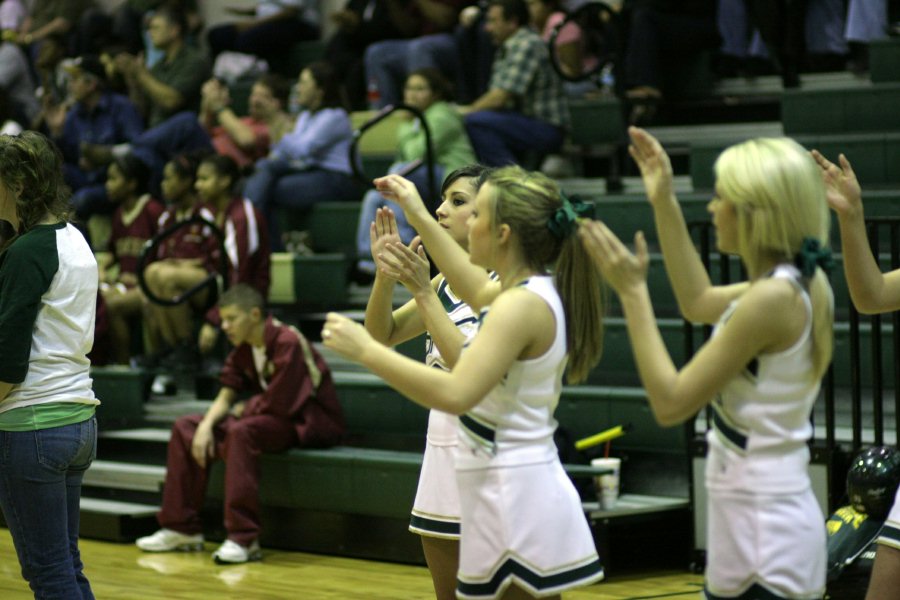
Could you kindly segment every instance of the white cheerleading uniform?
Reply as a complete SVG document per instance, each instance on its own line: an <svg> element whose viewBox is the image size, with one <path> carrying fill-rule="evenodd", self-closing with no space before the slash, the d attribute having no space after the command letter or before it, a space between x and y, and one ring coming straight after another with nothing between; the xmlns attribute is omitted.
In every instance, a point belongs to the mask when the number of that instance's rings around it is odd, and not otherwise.
<svg viewBox="0 0 900 600"><path fill-rule="evenodd" d="M603 572L579 496L560 463L553 437L557 424L553 414L559 400L567 358L565 312L550 276L534 276L522 284L527 290L540 296L551 308L556 321L556 335L551 347L543 356L513 363L503 379L480 403L459 419L459 445L456 464L462 512L462 531L457 597L469 599L491 599L500 597L512 582L540 597L558 594L568 589L598 581L603 578Z"/></svg>
<svg viewBox="0 0 900 600"><path fill-rule="evenodd" d="M432 408L429 413L426 447L416 495L411 515L409 530L420 535L448 539L458 540L460 536L460 504L454 468L455 455L458 438L458 417ZM445 279L441 278L437 290L437 294L449 318L467 339L471 339L477 331L478 320L472 309L455 295ZM425 365L449 371L429 333L426 338Z"/></svg>
<svg viewBox="0 0 900 600"><path fill-rule="evenodd" d="M730 381L713 402L713 427L707 435L709 449L706 470L706 484L709 496L706 592L708 598L768 598L817 599L824 595L826 568L826 533L824 517L812 491L808 474L809 452L807 443L812 433L810 415L820 388L820 381L813 376L812 304L798 270L791 265L779 265L771 277L787 279L800 290L808 318L803 333L793 346L781 352L758 355L741 374ZM739 298L728 307L713 332L713 336L735 311Z"/></svg>
<svg viewBox="0 0 900 600"><path fill-rule="evenodd" d="M886 520L877 540L879 544L883 544L900 550L900 488L898 488L893 505Z"/></svg>

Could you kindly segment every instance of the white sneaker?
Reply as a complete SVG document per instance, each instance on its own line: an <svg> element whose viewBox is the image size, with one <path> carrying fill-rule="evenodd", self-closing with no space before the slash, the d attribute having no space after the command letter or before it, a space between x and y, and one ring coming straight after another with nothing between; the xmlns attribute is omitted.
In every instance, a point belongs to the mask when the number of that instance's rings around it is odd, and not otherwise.
<svg viewBox="0 0 900 600"><path fill-rule="evenodd" d="M204 541L202 534L185 534L169 529L163 528L149 536L138 538L136 542L137 547L144 551L151 552L196 551L202 550Z"/></svg>
<svg viewBox="0 0 900 600"><path fill-rule="evenodd" d="M262 556L261 550L258 541L253 541L249 547L242 546L227 538L224 543L214 552L212 556L214 561L219 564L235 564L261 560Z"/></svg>

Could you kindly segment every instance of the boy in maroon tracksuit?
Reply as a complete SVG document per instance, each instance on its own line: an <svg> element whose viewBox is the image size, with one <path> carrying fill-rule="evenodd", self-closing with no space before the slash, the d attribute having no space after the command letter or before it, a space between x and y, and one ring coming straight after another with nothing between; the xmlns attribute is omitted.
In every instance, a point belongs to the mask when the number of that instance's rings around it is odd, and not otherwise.
<svg viewBox="0 0 900 600"><path fill-rule="evenodd" d="M261 295L249 285L240 284L224 293L219 304L223 330L235 347L227 358L221 374L222 389L205 414L182 417L175 422L168 448L167 469L162 506L158 519L162 529L150 536L138 539L136 544L144 551L202 550L203 540L199 511L203 505L210 464L217 459L225 460L225 522L228 538L212 556L218 563L240 563L261 558L258 538L261 527L259 516L259 455L263 452L280 452L294 446L325 447L338 443L344 433L344 419L328 366L316 350L295 328L263 316L264 303ZM240 393L252 393L246 403L237 401Z"/></svg>

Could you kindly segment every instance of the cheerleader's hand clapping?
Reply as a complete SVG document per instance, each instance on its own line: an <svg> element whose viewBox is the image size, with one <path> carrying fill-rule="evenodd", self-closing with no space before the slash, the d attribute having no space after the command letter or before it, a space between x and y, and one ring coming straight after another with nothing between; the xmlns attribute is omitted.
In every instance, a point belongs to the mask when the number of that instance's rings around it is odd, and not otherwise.
<svg viewBox="0 0 900 600"><path fill-rule="evenodd" d="M414 183L396 174L391 174L374 180L375 187L382 196L400 205L410 223L414 225L417 219L429 218L430 214L421 197Z"/></svg>
<svg viewBox="0 0 900 600"><path fill-rule="evenodd" d="M586 220L580 225L578 233L586 250L604 278L620 297L646 285L649 257L646 242L642 232L637 232L635 236L636 254L631 253L607 226L599 221Z"/></svg>
<svg viewBox="0 0 900 600"><path fill-rule="evenodd" d="M673 197L673 172L670 159L658 140L646 131L636 127L630 127L628 131L631 141L628 151L639 167L648 199L652 205L669 200Z"/></svg>
<svg viewBox="0 0 900 600"><path fill-rule="evenodd" d="M383 268L386 275L398 281L414 295L421 293L433 292L430 276L430 265L420 238L416 236L408 247L400 243L390 243L386 245L386 251L378 268Z"/></svg>
<svg viewBox="0 0 900 600"><path fill-rule="evenodd" d="M840 216L861 216L863 210L861 196L861 187L849 161L844 154L839 154L838 158L840 166L836 165L828 160L818 150L812 150L811 154L822 170L822 174L826 189L826 196L829 206Z"/></svg>
<svg viewBox="0 0 900 600"><path fill-rule="evenodd" d="M384 207L377 209L375 219L370 225L370 244L371 254L376 265L378 272L392 279L398 279L389 273L390 269L383 259L386 251L386 247L391 244L402 244L398 231L395 217L393 211L389 208Z"/></svg>
<svg viewBox="0 0 900 600"><path fill-rule="evenodd" d="M347 358L356 362L360 362L367 346L376 343L371 336L362 325L338 313L330 312L321 333L322 340L326 347L335 351Z"/></svg>

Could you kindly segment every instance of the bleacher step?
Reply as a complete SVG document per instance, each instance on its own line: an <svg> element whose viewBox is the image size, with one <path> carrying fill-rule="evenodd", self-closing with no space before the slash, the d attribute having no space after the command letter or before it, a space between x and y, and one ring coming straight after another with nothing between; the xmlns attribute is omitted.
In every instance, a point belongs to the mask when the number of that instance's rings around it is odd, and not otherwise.
<svg viewBox="0 0 900 600"><path fill-rule="evenodd" d="M83 485L87 486L136 491L155 492L159 491L165 479L166 470L164 466L139 464L127 462L104 460L95 460L84 476Z"/></svg>

